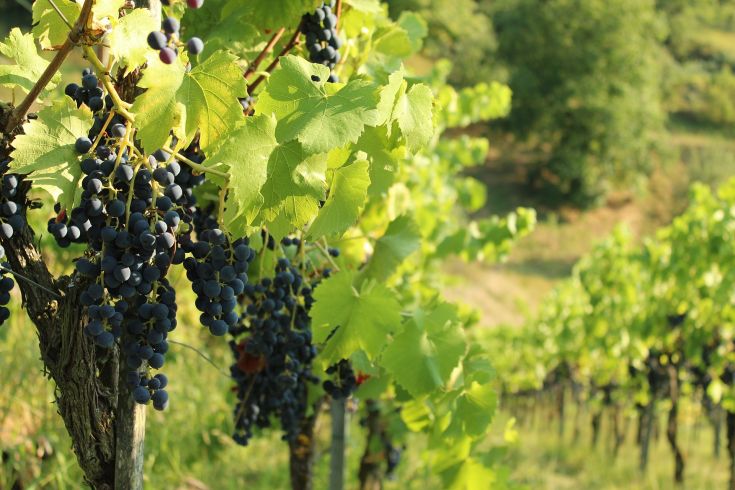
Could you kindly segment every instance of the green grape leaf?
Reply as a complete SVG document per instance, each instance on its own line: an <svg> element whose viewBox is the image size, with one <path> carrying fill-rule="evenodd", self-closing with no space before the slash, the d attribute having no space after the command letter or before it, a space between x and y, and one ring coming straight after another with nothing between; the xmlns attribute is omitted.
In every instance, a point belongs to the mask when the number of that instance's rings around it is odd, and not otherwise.
<svg viewBox="0 0 735 490"><path fill-rule="evenodd" d="M299 23L300 19L303 14L312 12L322 3L317 0L248 0L246 3L241 0L231 0L223 9L223 15L233 14L237 12L241 12L245 14L250 22L263 28L279 28L283 26L295 26Z"/></svg>
<svg viewBox="0 0 735 490"><path fill-rule="evenodd" d="M416 222L410 216L401 216L390 223L383 236L377 241L373 254L363 272L363 277L373 279L382 282L386 281L395 271L399 264L419 248L421 243L421 235Z"/></svg>
<svg viewBox="0 0 735 490"><path fill-rule="evenodd" d="M315 302L311 312L315 343L326 343L320 355L325 363L332 364L361 351L372 361L379 355L387 341L390 334L399 331L401 326L401 306L397 299L396 294L385 286L374 282L366 282L358 290L354 285L355 273L348 271L340 271L322 282L314 293Z"/></svg>
<svg viewBox="0 0 735 490"><path fill-rule="evenodd" d="M444 486L447 490L485 490L489 488L495 488L496 475L492 468L488 468L478 459L471 457L467 457L458 462L453 466L441 472L441 476Z"/></svg>
<svg viewBox="0 0 735 490"><path fill-rule="evenodd" d="M373 14L382 12L382 7L379 0L345 0L345 3L350 6L356 10L366 13L370 13Z"/></svg>
<svg viewBox="0 0 735 490"><path fill-rule="evenodd" d="M69 32L69 28L64 22L61 17L54 9L48 0L36 0L32 6L33 35L38 39L43 49L54 49L60 47L67 39ZM55 0L54 3L72 26L76 21L81 11L81 5L75 1L69 0Z"/></svg>
<svg viewBox="0 0 735 490"><path fill-rule="evenodd" d="M96 21L106 18L117 19L119 15L119 10L125 5L125 0L97 0L92 8L93 18Z"/></svg>
<svg viewBox="0 0 735 490"><path fill-rule="evenodd" d="M273 72L266 88L260 97L256 106L256 113L274 113L279 121L276 132L279 143L298 139L308 153L323 153L351 142L356 142L366 125L374 125L377 121L377 93L375 85L365 79L355 79L345 85L334 84L336 92L329 94L325 84L330 72L326 66L310 63L302 58L290 55L281 58L280 67ZM312 76L318 78L318 82L312 81Z"/></svg>
<svg viewBox="0 0 735 490"><path fill-rule="evenodd" d="M396 103L396 98L404 83L404 78L405 72L402 65L401 68L388 76L388 83L380 89L380 99L377 107L378 109L378 121L376 126L380 126L389 121Z"/></svg>
<svg viewBox="0 0 735 490"><path fill-rule="evenodd" d="M401 12L401 14L397 22L407 33L413 50L415 52L419 52L423 45L423 40L428 34L428 26L425 20L419 15L413 12L407 11Z"/></svg>
<svg viewBox="0 0 735 490"><path fill-rule="evenodd" d="M27 175L35 187L45 190L66 209L70 209L81 199L81 190L77 184L82 176L79 160L80 156L73 147L77 138L87 134L93 123L92 113L85 107L77 108L72 100L67 97L40 111L37 119L23 125L23 134L17 136L13 142L14 150L11 155L10 169L15 173Z"/></svg>
<svg viewBox="0 0 735 490"><path fill-rule="evenodd" d="M26 92L30 91L45 70L49 63L38 54L33 35L29 34L24 34L17 28L13 28L4 42L0 44L0 55L9 59L12 63L0 65L0 85L11 88L18 87ZM56 72L45 89L53 89L60 80L60 74Z"/></svg>
<svg viewBox="0 0 735 490"><path fill-rule="evenodd" d="M403 332L397 335L393 341L384 351L380 363L394 377L396 381L414 397L418 398L442 387L447 383L452 372L458 365L466 348L465 339L454 308L446 304L441 304L433 311L427 314L422 311L417 312L413 319L406 324Z"/></svg>
<svg viewBox="0 0 735 490"><path fill-rule="evenodd" d="M309 229L308 236L314 239L325 236L341 234L356 222L359 216L360 208L364 205L370 183L369 174L369 162L365 160L359 160L349 165L338 168L333 173L333 177L328 198Z"/></svg>
<svg viewBox="0 0 735 490"><path fill-rule="evenodd" d="M464 433L474 437L478 437L486 433L487 428L493 419L497 405L497 395L494 387L490 384L481 384L474 380L458 399L456 409L453 413L453 417L458 418L462 423Z"/></svg>
<svg viewBox="0 0 735 490"><path fill-rule="evenodd" d="M370 186L368 190L368 195L373 197L382 195L387 192L393 183L399 166L400 156L396 154L399 150L395 149L391 151L392 143L388 137L386 125L376 127L367 127L355 146L355 150L363 151L367 154L370 161Z"/></svg>
<svg viewBox="0 0 735 490"><path fill-rule="evenodd" d="M261 190L264 200L261 213L265 222L273 222L279 216L285 218L295 227L301 227L310 221L319 211L319 202L324 199L326 188L326 155L307 155L304 151L302 145L296 141L291 141L275 148L270 157L267 168L267 179Z"/></svg>
<svg viewBox="0 0 735 490"><path fill-rule="evenodd" d="M433 96L431 90L428 86L422 84L412 85L408 92L400 95L396 103L393 115L399 126L409 148L414 151L419 149L429 143L433 134L433 123L432 106Z"/></svg>
<svg viewBox="0 0 735 490"><path fill-rule="evenodd" d="M146 152L150 153L164 145L173 126L183 125L185 139L190 140L198 132L200 136L200 147L205 151L221 139L244 119L238 97L246 96L246 85L233 55L226 52L218 52L190 71L186 71L181 59L168 66L157 59L150 62L138 86L148 89L135 100L132 110L136 115L136 123L140 129L138 135Z"/></svg>
<svg viewBox="0 0 735 490"><path fill-rule="evenodd" d="M242 125L231 133L205 160L205 165L227 171L229 175L229 190L224 218L228 225L238 222L240 218L244 219L244 226L250 225L263 204L263 197L260 190L266 181L269 158L277 145L275 137L275 119L261 114L247 119ZM217 180L216 175L210 178Z"/></svg>
<svg viewBox="0 0 735 490"><path fill-rule="evenodd" d="M122 67L126 67L125 75L146 62L146 56L154 52L147 44L147 37L150 32L159 29L158 22L148 9L135 9L127 15L121 18L108 37L111 55L117 60Z"/></svg>

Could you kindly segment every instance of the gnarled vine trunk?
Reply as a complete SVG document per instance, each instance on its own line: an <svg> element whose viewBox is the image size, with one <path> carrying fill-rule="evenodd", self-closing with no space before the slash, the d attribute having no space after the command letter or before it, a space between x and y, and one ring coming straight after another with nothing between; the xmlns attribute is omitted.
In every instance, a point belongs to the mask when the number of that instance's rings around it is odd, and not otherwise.
<svg viewBox="0 0 735 490"><path fill-rule="evenodd" d="M380 413L376 402L372 400L367 400L366 404L367 408L366 426L367 432L366 447L360 462L360 466L358 474L360 485L360 490L381 490L383 473L382 468L383 455L382 450L380 420Z"/></svg>
<svg viewBox="0 0 735 490"><path fill-rule="evenodd" d="M142 467L145 406L135 406L123 377L118 376L121 371L119 348L99 349L83 330L86 320L79 296L87 285L87 280L77 274L56 278L51 274L37 245L38 241L31 227L25 227L9 239L0 238L12 270L19 272L16 278L25 310L36 328L41 356L46 374L56 384L55 399L60 414L72 441L73 449L88 485L97 490L139 490L143 488ZM17 118L26 114L0 109L0 162L10 157L14 137L23 132ZM80 16L69 36L73 44L77 42L92 4L86 1ZM160 18L160 0L145 0L138 3L149 8ZM28 181L21 183L19 199L24 199L30 188ZM131 87L135 85L134 75L122 82ZM62 61L64 56L59 56L58 63Z"/></svg>
<svg viewBox="0 0 735 490"><path fill-rule="evenodd" d="M678 427L678 421L679 381L677 368L673 365L669 365L668 369L670 381L669 391L671 402L671 407L669 411L667 425L667 438L671 447L675 459L674 480L677 483L683 483L684 477L684 460L683 455L677 443Z"/></svg>
<svg viewBox="0 0 735 490"><path fill-rule="evenodd" d="M289 442L289 452L290 476L291 486L293 490L312 490L313 486L313 467L315 452L315 428L321 408L321 401L315 407L312 414L302 420L299 433L295 440Z"/></svg>

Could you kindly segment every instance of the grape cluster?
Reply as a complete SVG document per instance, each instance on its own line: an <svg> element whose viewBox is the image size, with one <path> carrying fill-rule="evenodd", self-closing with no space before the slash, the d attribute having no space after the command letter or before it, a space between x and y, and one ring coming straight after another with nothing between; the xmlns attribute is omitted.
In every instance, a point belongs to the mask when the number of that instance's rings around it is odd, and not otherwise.
<svg viewBox="0 0 735 490"><path fill-rule="evenodd" d="M327 368L326 373L336 377L332 380L324 380L323 387L326 393L330 395L333 399L346 399L354 392L358 385L357 378L349 360L342 359L338 363Z"/></svg>
<svg viewBox="0 0 735 490"><path fill-rule="evenodd" d="M10 238L15 234L21 231L25 225L25 219L23 215L24 202L25 200L20 193L19 186L21 182L21 177L16 174L7 173L9 161L4 161L0 163L0 174L3 178L0 182L0 236L6 238Z"/></svg>
<svg viewBox="0 0 735 490"><path fill-rule="evenodd" d="M192 255L185 259L184 266L187 272L187 278L192 282L192 289L197 296L195 305L201 313L200 321L214 336L224 336L239 320L239 315L236 310L237 304L237 296L243 293L248 280L247 273L249 262L254 258L254 254L250 248L247 239L240 239L233 241L220 229L215 227L197 233L197 240L188 242L185 249Z"/></svg>
<svg viewBox="0 0 735 490"><path fill-rule="evenodd" d="M74 146L83 157L80 166L83 174L81 202L69 212L56 204L56 217L49 221L48 228L61 247L77 242L88 246L87 254L76 261L76 270L89 281L79 300L87 309L87 323L84 330L100 348L111 348L119 338L129 371L128 378L134 398L139 404L152 401L155 409L164 410L168 403L167 378L161 374L150 377L147 368L158 369L163 366L168 349L167 334L176 327L176 294L166 278L170 265L183 263L186 256L185 246L190 240L192 215L195 209L193 190L204 179L160 149L148 158L130 151L126 125L115 122L120 116L100 108L93 128L88 135L78 138ZM97 78L85 71L82 90L97 84ZM80 92L79 104L94 104L87 95L101 95L96 92ZM203 158L193 146L183 152L192 160Z"/></svg>
<svg viewBox="0 0 735 490"><path fill-rule="evenodd" d="M231 367L231 374L237 385L238 402L234 410L235 432L232 438L239 444L246 445L253 434L254 428L269 428L273 418L279 418L284 440L292 440L298 435L300 423L306 414L308 383L318 383L318 378L311 373L311 365L317 351L312 341L309 311L313 303L312 286L304 280L298 268L291 265L289 259L281 258L276 265L274 277L262 279L258 284L248 284L244 291L245 312L240 324L231 330L234 339L229 343L236 360Z"/></svg>
<svg viewBox="0 0 735 490"><path fill-rule="evenodd" d="M304 15L302 23L302 31L306 37L306 44L309 54L310 61L314 63L319 63L328 66L332 71L340 59L339 49L342 45L342 41L339 36L336 29L337 23L337 18L329 5L322 4L314 13ZM327 81L334 83L339 81L338 76L332 72Z"/></svg>
<svg viewBox="0 0 735 490"><path fill-rule="evenodd" d="M74 83L68 84L65 88L65 94L74 100L79 108L84 103L94 114L106 108L109 111L112 107L112 101L110 97L105 95L103 90L99 86L99 81L96 75L89 68L85 68L82 73L81 85Z"/></svg>
<svg viewBox="0 0 735 490"><path fill-rule="evenodd" d="M179 22L176 18L169 16L162 21L162 29L158 31L153 31L148 35L147 40L148 45L153 49L159 51L159 59L166 64L170 64L174 62L178 55L178 51L182 44L179 40L179 34L180 26ZM204 42L199 37L191 37L185 44L189 53L193 55L198 55L204 50ZM188 7L196 9L203 5L204 0L187 0Z"/></svg>
<svg viewBox="0 0 735 490"><path fill-rule="evenodd" d="M10 312L7 306L10 301L10 292L14 286L14 280L6 274L10 269L10 265L6 262L2 262L2 267L0 270L0 326L2 326L6 320L8 320L10 316ZM0 259L5 256L5 249L0 245Z"/></svg>

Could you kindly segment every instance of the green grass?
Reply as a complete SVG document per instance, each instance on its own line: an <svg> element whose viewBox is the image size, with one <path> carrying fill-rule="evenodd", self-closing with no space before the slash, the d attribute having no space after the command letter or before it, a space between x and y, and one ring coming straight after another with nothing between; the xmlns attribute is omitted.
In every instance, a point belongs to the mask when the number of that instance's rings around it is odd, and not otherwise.
<svg viewBox="0 0 735 490"><path fill-rule="evenodd" d="M660 490L674 488L673 477L673 457L665 435L665 414L661 412L658 422L659 435L651 441L648 470L644 474L639 471L639 449L634 440L636 419L630 414L625 444L620 449L617 459L612 457L612 437L609 414L604 417L597 446L593 448L591 442L590 413L583 410L579 418L579 434L575 440L574 433L575 407L570 407L566 422L564 438L558 436L558 420L549 416L548 408L536 410L535 419L519 424L520 442L509 451L507 463L513 469L512 478L517 482L539 490L591 489L604 490L621 490L625 489ZM697 407L689 406L681 412L679 444L685 455L685 483L679 488L704 490L725 488L729 477L725 436L723 431L720 458L713 457L713 431ZM509 414L505 413L501 418L507 418Z"/></svg>

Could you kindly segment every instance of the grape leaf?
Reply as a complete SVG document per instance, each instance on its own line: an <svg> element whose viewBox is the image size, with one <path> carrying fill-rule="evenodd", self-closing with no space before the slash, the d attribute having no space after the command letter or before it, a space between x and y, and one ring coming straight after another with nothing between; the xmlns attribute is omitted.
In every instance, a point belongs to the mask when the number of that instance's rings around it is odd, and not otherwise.
<svg viewBox="0 0 735 490"><path fill-rule="evenodd" d="M300 227L304 225L316 215L319 210L319 202L324 199L326 188L325 176L326 168L326 155L315 155L309 156L305 153L301 144L296 141L291 141L275 148L268 161L267 174L267 179L261 190L264 200L262 211L264 221L271 222L279 216L285 217L293 226Z"/></svg>
<svg viewBox="0 0 735 490"><path fill-rule="evenodd" d="M0 43L0 54L10 60L12 64L0 65L0 85L11 88L18 87L27 92L31 90L48 65L47 61L38 54L34 39L32 34L24 34L17 28L13 28L4 43ZM60 74L56 73L45 89L53 89L60 80Z"/></svg>
<svg viewBox="0 0 735 490"><path fill-rule="evenodd" d="M377 92L374 84L364 79L355 79L345 85L331 84L337 87L335 93L329 94L325 84L330 72L326 66L310 63L302 58L290 55L281 58L280 67L273 72L266 88L256 104L256 113L275 113L279 122L275 133L280 143L298 138L308 153L323 153L357 140L366 125L375 125L377 121ZM313 77L319 80L314 82Z"/></svg>
<svg viewBox="0 0 735 490"><path fill-rule="evenodd" d="M404 84L404 78L405 72L402 65L400 69L390 74L388 78L388 83L380 89L380 99L377 107L378 109L378 121L376 126L382 125L389 121L389 119L393 112L398 94Z"/></svg>
<svg viewBox="0 0 735 490"><path fill-rule="evenodd" d="M69 33L69 28L64 22L61 17L53 8L49 0L36 0L32 6L32 19L34 26L32 30L33 35L38 39L43 49L52 49L60 47L66 40ZM81 11L81 5L75 1L69 0L55 0L54 2L69 23L74 24L76 21Z"/></svg>
<svg viewBox="0 0 735 490"><path fill-rule="evenodd" d="M365 160L359 160L349 165L338 168L334 171L329 195L324 205L309 229L308 236L314 239L324 236L340 234L355 223L359 215L359 211L365 202L370 181L368 173L369 162Z"/></svg>
<svg viewBox="0 0 735 490"><path fill-rule="evenodd" d="M388 335L400 330L401 319L400 315L401 307L396 298L396 294L385 286L374 282L365 282L359 291L353 285L355 274L350 271L340 271L322 282L314 291L315 302L311 311L314 340L318 343L326 343L320 355L326 363L331 364L350 357L354 353L361 351L371 360L378 356L388 339Z"/></svg>
<svg viewBox="0 0 735 490"><path fill-rule="evenodd" d="M412 85L408 92L400 95L396 103L393 115L400 128L409 148L413 150L419 149L430 141L433 133L433 123L432 106L433 96L429 87L422 84Z"/></svg>
<svg viewBox="0 0 735 490"><path fill-rule="evenodd" d="M125 0L96 0L92 8L93 20L97 22L105 18L108 18L114 20L118 18L120 9L125 5ZM72 19L69 21L73 22L76 19Z"/></svg>
<svg viewBox="0 0 735 490"><path fill-rule="evenodd" d="M382 7L380 4L379 0L345 0L346 4L359 11L373 14L382 12Z"/></svg>
<svg viewBox="0 0 735 490"><path fill-rule="evenodd" d="M415 221L410 216L401 216L390 223L383 236L377 242L372 256L363 272L364 277L374 279L381 282L386 281L393 273L400 263L419 248L421 243L421 234Z"/></svg>
<svg viewBox="0 0 735 490"><path fill-rule="evenodd" d="M251 23L257 25L263 29L270 28L279 28L283 26L296 26L299 22L302 15L309 12L312 12L322 3L317 0L248 0L246 3L241 0L231 0L223 9L223 15L233 14L237 12L241 12L245 14Z"/></svg>
<svg viewBox="0 0 735 490"><path fill-rule="evenodd" d="M16 137L13 142L14 150L11 155L10 169L14 172L26 175L33 181L33 185L48 192L68 210L81 198L81 190L77 184L83 175L78 161L80 156L73 147L77 138L87 134L93 123L92 113L85 107L77 108L72 100L67 97L40 111L37 119L23 125L24 133Z"/></svg>
<svg viewBox="0 0 735 490"><path fill-rule="evenodd" d="M473 381L458 399L456 409L453 413L453 417L458 418L462 423L464 429L464 433L474 437L478 437L486 433L487 428L492 421L494 416L497 404L497 396L494 387L490 384L483 384Z"/></svg>
<svg viewBox="0 0 735 490"><path fill-rule="evenodd" d="M69 27L48 0L36 0L32 6L33 34L39 41L43 49L55 49L59 47L65 42L70 31ZM97 0L92 8L92 30L98 31L100 35L106 31L112 22L118 18L118 11L124 4L126 0ZM83 0L54 0L54 3L69 24L74 25L81 12Z"/></svg>
<svg viewBox="0 0 735 490"><path fill-rule="evenodd" d="M397 154L402 150L398 149L390 150L393 145L389 138L387 133L388 129L386 125L376 127L368 127L358 141L354 148L367 154L370 161L370 186L368 189L368 196L379 196L386 193L393 183L396 173L398 169L401 156Z"/></svg>
<svg viewBox="0 0 735 490"><path fill-rule="evenodd" d="M397 22L407 33L413 50L415 52L419 52L423 45L423 41L428 33L428 26L425 20L419 15L413 12L407 11L401 12L401 14Z"/></svg>
<svg viewBox="0 0 735 490"><path fill-rule="evenodd" d="M119 63L122 67L126 67L125 73L126 75L139 66L146 62L146 55L152 54L153 50L147 45L147 37L150 32L159 29L158 22L148 9L135 9L127 15L121 18L108 37L110 46L110 53Z"/></svg>
<svg viewBox="0 0 735 490"><path fill-rule="evenodd" d="M149 64L139 85L147 90L137 98L132 108L139 128L138 135L146 152L150 153L164 145L172 128L179 119L183 122L186 140L192 139L198 131L200 136L200 147L205 151L223 137L244 119L238 97L246 96L246 85L233 55L226 52L218 52L187 73L181 59L168 66L156 59Z"/></svg>
<svg viewBox="0 0 735 490"><path fill-rule="evenodd" d="M459 461L453 466L444 470L440 474L445 490L485 490L489 488L495 488L496 474L492 469L485 466L482 462L470 456Z"/></svg>
<svg viewBox="0 0 735 490"><path fill-rule="evenodd" d="M205 160L205 164L209 167L221 167L229 173L229 191L224 218L227 224L231 224L243 217L245 226L250 225L264 201L260 189L266 181L268 161L277 144L275 137L275 120L271 117L257 115L248 119L242 125L231 133Z"/></svg>
<svg viewBox="0 0 735 490"><path fill-rule="evenodd" d="M456 311L450 305L442 304L428 314L419 310L412 320L407 323L403 332L397 335L391 344L384 350L380 364L413 396L417 398L444 386L465 352L465 338L457 320Z"/></svg>

